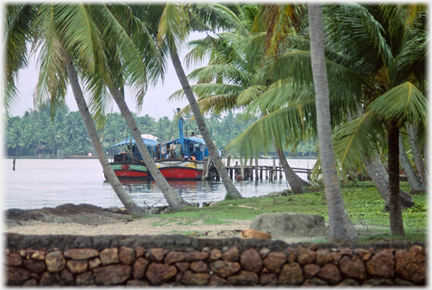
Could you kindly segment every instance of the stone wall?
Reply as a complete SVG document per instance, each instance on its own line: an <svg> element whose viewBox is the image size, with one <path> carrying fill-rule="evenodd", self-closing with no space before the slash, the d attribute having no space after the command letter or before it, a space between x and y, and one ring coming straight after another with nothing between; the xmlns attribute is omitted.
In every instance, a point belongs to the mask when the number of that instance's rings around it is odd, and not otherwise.
<svg viewBox="0 0 432 290"><path fill-rule="evenodd" d="M6 234L6 284L31 286L42 285L119 285L137 286L158 285L166 286L175 285L207 285L211 286L246 285L425 285L427 248L421 243L416 244L401 242L353 245L345 244L287 244L281 241L229 239L195 239L179 235L163 236L47 236Z"/></svg>

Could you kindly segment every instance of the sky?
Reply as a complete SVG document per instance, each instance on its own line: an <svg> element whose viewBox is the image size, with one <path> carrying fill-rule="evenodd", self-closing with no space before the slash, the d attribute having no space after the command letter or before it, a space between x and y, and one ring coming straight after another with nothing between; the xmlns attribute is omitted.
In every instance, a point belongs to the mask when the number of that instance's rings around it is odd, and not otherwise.
<svg viewBox="0 0 432 290"><path fill-rule="evenodd" d="M182 108L188 104L188 100L175 101L171 102L167 101L168 97L177 90L181 89L181 85L178 79L170 59L167 61L168 67L163 84L161 81L154 87L149 86L146 94L144 98L142 109L138 112L136 108L136 103L133 99L131 93L125 90L126 97L126 101L130 110L138 114L138 116L143 116L147 114L157 120L163 116L167 116L171 119L173 118L175 109L179 107ZM28 68L24 69L19 73L17 85L19 98L12 106L10 112L10 116L23 116L25 112L30 109L35 109L33 102L33 92L37 83L38 75L36 60L36 56L30 60ZM183 65L186 75L193 71L193 69L206 65L206 61L195 66L186 67L184 60L185 55L190 51L185 45L180 51L179 55ZM69 85L66 99L66 103L71 111L77 111L78 108ZM195 33L190 35L189 41L205 37L200 33ZM113 101L112 106L112 112L120 112Z"/></svg>

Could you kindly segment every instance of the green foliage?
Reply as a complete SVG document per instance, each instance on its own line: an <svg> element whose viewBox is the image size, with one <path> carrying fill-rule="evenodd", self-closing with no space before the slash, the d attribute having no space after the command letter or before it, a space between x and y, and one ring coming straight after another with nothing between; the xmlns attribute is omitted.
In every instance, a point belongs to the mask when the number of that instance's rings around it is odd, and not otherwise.
<svg viewBox="0 0 432 290"><path fill-rule="evenodd" d="M233 200L227 199L220 201L213 206L200 208L192 207L183 209L179 212L155 216L161 218L161 221L155 224L161 226L172 223L180 223L187 224L191 221L197 222L202 219L204 224L222 224L229 223L233 220L252 220L258 215L263 213L294 212L308 214L322 215L328 224L328 212L324 188L321 187L307 193L295 195L272 197L246 198ZM341 187L342 194L346 205L346 209L353 223L361 232L362 240L367 242L383 239L395 239L400 237L390 237L389 224L389 213L383 210L385 203L371 181L362 181L355 188L347 185ZM425 240L427 227L427 208L426 197L422 195L413 196L416 205L410 209L403 210L404 227L407 235L406 240L417 241ZM400 182L403 190L409 191L409 182Z"/></svg>

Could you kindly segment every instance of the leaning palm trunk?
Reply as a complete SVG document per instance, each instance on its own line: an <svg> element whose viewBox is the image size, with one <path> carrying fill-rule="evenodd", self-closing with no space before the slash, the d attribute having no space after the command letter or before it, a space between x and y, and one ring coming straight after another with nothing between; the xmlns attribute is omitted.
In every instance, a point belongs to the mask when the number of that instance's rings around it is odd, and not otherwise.
<svg viewBox="0 0 432 290"><path fill-rule="evenodd" d="M273 139L272 137L272 139L273 145L281 163L286 176L288 182L291 188L294 192L295 193L302 193L304 192L303 187L300 182L300 179L292 169L289 165L283 152L282 148L280 148L280 145L276 145Z"/></svg>
<svg viewBox="0 0 432 290"><path fill-rule="evenodd" d="M371 178L375 186L382 197L385 201L385 210L389 210L389 199L390 189L389 180L389 176L384 166L381 161L377 155L370 157L366 155L363 155L363 160L366 166L366 170L368 174ZM411 208L414 204L412 196L403 191L404 190L399 189L400 199L402 208Z"/></svg>
<svg viewBox="0 0 432 290"><path fill-rule="evenodd" d="M417 190L421 191L426 189L425 185L423 184L414 170L407 156L403 143L402 137L399 133L399 155L401 163L407 177L409 183L412 190Z"/></svg>
<svg viewBox="0 0 432 290"><path fill-rule="evenodd" d="M404 231L400 200L399 189L399 147L398 143L399 135L399 128L390 123L390 127L388 131L388 165L390 189L389 202L390 225L391 235L403 236L405 235Z"/></svg>
<svg viewBox="0 0 432 290"><path fill-rule="evenodd" d="M420 176L421 180L426 187L427 185L427 179L425 167L425 163L424 163L420 148L419 147L415 141L415 137L417 134L417 128L416 128L412 125L407 125L407 130L410 144L415 163Z"/></svg>
<svg viewBox="0 0 432 290"><path fill-rule="evenodd" d="M221 157L218 155L216 146L212 139L210 134L205 123L202 115L198 105L193 94L186 76L184 72L178 55L174 48L170 47L170 51L172 62L176 71L178 77L189 103L197 124L205 142L214 164L223 183L228 195L233 198L243 198L239 192L234 185L232 181L229 177L226 170L225 166L223 165Z"/></svg>
<svg viewBox="0 0 432 290"><path fill-rule="evenodd" d="M330 120L330 104L328 88L327 73L325 64L323 34L322 6L319 4L311 3L308 8L309 14L311 46L311 59L313 76L315 91L315 99L317 114L317 125L319 141L319 148L323 174L329 216L330 230L330 239L337 241L354 241L358 239L358 234L351 221L346 211L339 184L333 147L332 144L332 136Z"/></svg>
<svg viewBox="0 0 432 290"><path fill-rule="evenodd" d="M101 144L92 118L82 93L82 91L78 81L78 77L72 62L69 56L67 56L67 71L75 99L82 117L83 121L99 160L103 168L103 170L109 182L122 203L132 216L143 216L146 212L141 208L139 207L125 191L114 172L107 159Z"/></svg>
<svg viewBox="0 0 432 290"><path fill-rule="evenodd" d="M161 173L155 164L153 159L146 147L144 141L142 140L140 132L130 111L127 106L126 102L124 101L124 97L120 90L114 88L110 88L111 93L115 101L120 109L121 113L125 119L128 127L135 141L139 151L140 152L145 164L150 172L157 185L162 192L168 203L170 207L173 211L178 211L182 208L186 206L190 206L191 205L181 198L172 188Z"/></svg>

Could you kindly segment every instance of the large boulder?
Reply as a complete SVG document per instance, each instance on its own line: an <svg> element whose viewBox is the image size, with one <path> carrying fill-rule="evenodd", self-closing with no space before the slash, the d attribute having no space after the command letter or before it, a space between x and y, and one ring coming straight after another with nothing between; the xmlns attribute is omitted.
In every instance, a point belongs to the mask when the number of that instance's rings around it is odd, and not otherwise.
<svg viewBox="0 0 432 290"><path fill-rule="evenodd" d="M257 216L253 220L250 227L252 229L268 233L271 235L272 239L280 239L294 237L328 237L328 230L325 225L324 218L320 215L311 215L295 213L266 213Z"/></svg>

